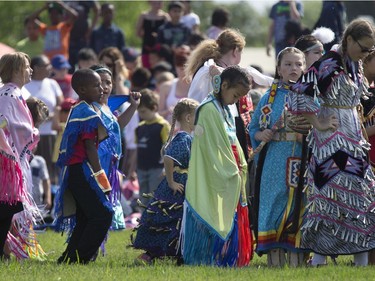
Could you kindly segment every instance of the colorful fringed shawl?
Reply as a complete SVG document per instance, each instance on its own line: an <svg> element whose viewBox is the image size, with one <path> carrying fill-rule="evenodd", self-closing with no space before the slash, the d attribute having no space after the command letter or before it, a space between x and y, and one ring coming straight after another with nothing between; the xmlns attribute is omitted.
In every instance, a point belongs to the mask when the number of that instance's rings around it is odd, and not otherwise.
<svg viewBox="0 0 375 281"><path fill-rule="evenodd" d="M15 255L17 259L30 258L44 258L45 254L38 243L34 232L31 226L37 221L43 219L31 196L32 184L31 170L29 164L32 149L35 147L39 139L38 130L33 127L33 121L30 112L22 95L22 90L12 83L4 84L0 89L0 102L1 106L0 123L0 201L5 203L16 204L16 202L22 202L24 210L14 215L11 230L8 234L7 239L7 244L11 252Z"/></svg>
<svg viewBox="0 0 375 281"><path fill-rule="evenodd" d="M192 153L189 165L189 175L186 188L186 199L184 205L184 212L182 236L182 243L184 262L188 264L200 264L224 266L243 266L249 264L252 254L252 244L247 212L245 188L247 173L247 165L235 133L234 121L228 107L223 108L215 97L210 94L197 110L196 117L196 125L192 147ZM238 151L238 164L235 156ZM237 150L232 149L233 145Z"/></svg>
<svg viewBox="0 0 375 281"><path fill-rule="evenodd" d="M75 202L68 188L67 183L69 176L67 166L72 155L74 147L81 133L89 133L94 131L98 131L98 141L101 141L107 137L107 133L104 125L100 117L92 106L81 100L79 103L73 106L69 115L63 135L60 147L59 156L57 163L62 168L60 188L57 193L55 201L55 211L57 218L57 229L71 232L75 224L75 215L76 209ZM95 191L99 199L107 209L113 212L112 207L93 176L92 177L93 171L87 160L82 165L85 176L90 185Z"/></svg>

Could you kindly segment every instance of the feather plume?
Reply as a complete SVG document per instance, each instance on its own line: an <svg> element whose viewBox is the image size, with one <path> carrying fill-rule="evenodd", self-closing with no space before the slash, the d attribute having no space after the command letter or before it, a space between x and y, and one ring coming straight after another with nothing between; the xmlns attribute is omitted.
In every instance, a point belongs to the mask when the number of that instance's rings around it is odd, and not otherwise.
<svg viewBox="0 0 375 281"><path fill-rule="evenodd" d="M324 44L330 43L331 42L335 39L335 35L333 31L331 29L324 27L319 27L312 31L311 35L312 35L317 39Z"/></svg>

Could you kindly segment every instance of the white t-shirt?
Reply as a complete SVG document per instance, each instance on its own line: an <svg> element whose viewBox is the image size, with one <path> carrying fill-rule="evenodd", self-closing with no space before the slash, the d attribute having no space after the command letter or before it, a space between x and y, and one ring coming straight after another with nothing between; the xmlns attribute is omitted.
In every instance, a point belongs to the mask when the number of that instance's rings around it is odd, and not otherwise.
<svg viewBox="0 0 375 281"><path fill-rule="evenodd" d="M125 139L126 145L126 149L128 149L133 150L137 148L137 145L135 139L135 131L138 126L140 121L139 118L138 113L136 110L129 122L125 127L123 130L123 135ZM125 103L125 111L130 105L130 103Z"/></svg>
<svg viewBox="0 0 375 281"><path fill-rule="evenodd" d="M63 97L62 91L58 83L54 79L46 78L42 80L33 80L24 86L30 93L34 97L38 98L44 102L47 106L50 112L50 113L54 113L55 108L57 104L58 97ZM52 130L51 125L52 127L52 120L44 122L39 129L41 135L56 135L56 131Z"/></svg>
<svg viewBox="0 0 375 281"><path fill-rule="evenodd" d="M181 18L180 22L187 26L191 31L195 25L200 25L200 19L198 15L192 12L190 13L185 15Z"/></svg>
<svg viewBox="0 0 375 281"><path fill-rule="evenodd" d="M207 95L213 91L212 79L209 70L211 65L215 65L214 59L210 59L205 62L203 66L199 69L193 78L192 82L191 82L188 94L188 98L194 99L200 103L207 97ZM238 111L235 104L233 104L228 106L233 116L235 117L239 116ZM221 72L225 69L217 66L219 71Z"/></svg>

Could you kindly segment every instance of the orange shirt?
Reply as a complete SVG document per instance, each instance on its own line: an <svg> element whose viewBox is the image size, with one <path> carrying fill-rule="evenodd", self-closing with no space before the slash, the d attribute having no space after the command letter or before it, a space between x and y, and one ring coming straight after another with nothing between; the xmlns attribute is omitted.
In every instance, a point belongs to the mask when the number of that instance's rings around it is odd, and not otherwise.
<svg viewBox="0 0 375 281"><path fill-rule="evenodd" d="M43 53L51 59L52 57L58 54L63 54L68 60L69 54L69 44L70 32L73 26L71 23L65 22L64 21L54 26L48 26L43 23L40 26L40 30L44 38L44 48Z"/></svg>

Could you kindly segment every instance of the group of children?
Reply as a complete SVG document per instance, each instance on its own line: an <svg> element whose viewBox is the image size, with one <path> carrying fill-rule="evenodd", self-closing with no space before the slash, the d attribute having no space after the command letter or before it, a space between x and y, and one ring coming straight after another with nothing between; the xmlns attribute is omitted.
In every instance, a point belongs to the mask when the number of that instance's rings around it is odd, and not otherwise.
<svg viewBox="0 0 375 281"><path fill-rule="evenodd" d="M104 66L98 65L88 69L76 71L72 78L72 85L79 97L79 101L71 107L61 139L57 163L61 169L61 185L56 196L55 212L59 228L69 231L68 243L65 251L58 260L59 263L87 263L95 259L109 229L112 224L123 224L123 214L116 215L116 208L121 175L118 171L118 165L121 154L121 143L120 132L138 108L138 112L143 121L138 128L136 135L146 142L145 148L152 146L162 148L165 171L165 176L155 192L153 186L162 173L160 155L152 161L147 154L147 149L138 156L144 159L146 165L157 165L155 171L148 169L143 179L148 182L150 188L146 194L151 199L147 209L142 217L141 224L134 246L146 249L149 260L155 257L167 255L178 256L180 229L182 222L184 197L192 140L191 134L195 125L195 112L199 103L191 99L183 99L178 103L173 112L172 129L167 122L157 114L157 98L153 92L146 90L141 93L133 92L129 95L130 107L117 117L111 110L107 102L112 86L112 78L110 70ZM240 67L232 67L223 78L221 96L222 102L216 104L217 110L235 101L241 96L246 94L250 86L250 79ZM161 238L154 240L156 230ZM30 107L32 112L41 111ZM237 82L244 84L238 88ZM150 249L143 245L149 243ZM150 145L146 139L152 140Z"/></svg>
<svg viewBox="0 0 375 281"><path fill-rule="evenodd" d="M59 228L69 231L68 245L57 262L62 263L87 263L95 260L111 226L120 230L124 224L119 201L121 177L119 162L122 153L121 132L137 110L141 121L135 132L138 145L138 178L141 188L140 192L146 199L142 205L145 209L140 220L136 235L132 240L132 247L146 251L137 258L137 263L150 264L156 258L171 256L188 265L248 266L255 250L259 255L267 254L268 266L299 266L306 263L306 253L314 252L311 266L324 265L326 255L354 254L355 265L367 265L367 252L375 247L373 203L375 179L366 158L367 143L363 137L356 107L366 87L359 61L373 51L375 29L366 20L355 20L345 31L342 44L315 62L310 61L306 72L306 59L311 51L322 53L322 44L316 41L306 48L287 47L278 53L275 78L271 86L261 99L248 126L240 108L244 107L252 82L249 71L237 66L245 42L230 29L221 35L232 39L233 48L215 58L212 54L201 55L201 60L214 59L211 63L200 67L193 78L208 88L201 103L191 98L181 99L173 109L171 125L158 114L158 96L149 89L131 93L127 96L117 96L121 103L129 101L129 107L120 113L111 106L112 72L102 64L74 72L72 79L72 86L80 100L70 108L62 135L57 163L61 169L61 185L56 197L55 211ZM256 202L248 208L247 186L248 176L248 143L240 144L241 124L246 126L253 150L250 159L255 156L256 174L254 184ZM21 211L24 198L2 198L0 207L7 211L7 225L12 223L13 214ZM9 152L1 151L0 160L12 168L12 177L17 166ZM31 131L39 122L32 123L22 103L17 101L24 111L32 144L38 141ZM0 141L6 140L6 123L1 128ZM205 81L198 72L207 72L210 78ZM0 96L9 94L7 86L0 91ZM255 212L256 221L249 220L249 212ZM219 37L215 45L224 44ZM241 118L243 123L237 123L235 117ZM28 82L23 78L22 86ZM1 181L10 180L2 176ZM20 95L15 87L14 93Z"/></svg>
<svg viewBox="0 0 375 281"><path fill-rule="evenodd" d="M105 157L111 161L102 161L101 149L110 148L114 149L111 145L102 143L109 142L115 131L104 121L108 112L103 112L105 105L101 88L105 89L104 96L109 92L104 84L110 81L109 70L105 68L94 68L96 72L89 70L80 70L74 73L72 81L73 86L80 97L80 103L73 107L67 122L60 148L59 164L63 169L63 179L57 198L57 216L63 218L63 225L73 227L66 250L58 262L88 262L93 259L111 224L113 212L113 206L105 194L110 193L112 199L117 182L113 178L116 174L117 153L108 150ZM141 133L137 134L146 140L153 139L154 145L161 148L164 144L165 155L164 156L165 178L153 193L153 186L162 172L161 167L146 170L148 174L143 177L139 174L140 181L144 180L148 182L149 192L144 193L152 199L142 217L138 235L134 242L134 247L148 249L143 259L150 260L154 257L169 255L177 255L182 219L185 183L186 183L192 138L190 134L194 128L195 113L198 103L190 99L182 99L174 109L172 127L170 131L165 129L165 122L160 122L152 93L143 90L142 95L133 93L131 99L136 108L139 102L138 112L140 116L148 126L144 128L146 136ZM250 80L239 67L229 68L227 76L223 76L223 89L221 93L223 101L223 106L234 102L241 96L246 95L250 86ZM153 161L160 166L160 156L153 160L149 158L145 149L145 155L139 155L151 165ZM115 167L107 172L106 162L114 163ZM179 122L179 133L172 138L174 134L176 122ZM101 104L99 116L95 110L97 103ZM238 81L245 84L237 93ZM121 121L121 115L116 118L120 124L126 124L126 120ZM95 146L99 146L99 154L95 150ZM141 123L137 130L143 130ZM101 75L101 85L97 73ZM164 141L161 137L164 133L166 137ZM96 228L95 235L91 235ZM238 169L236 164L233 169ZM107 137L105 132L104 127L107 131ZM242 215L247 214L246 210Z"/></svg>

